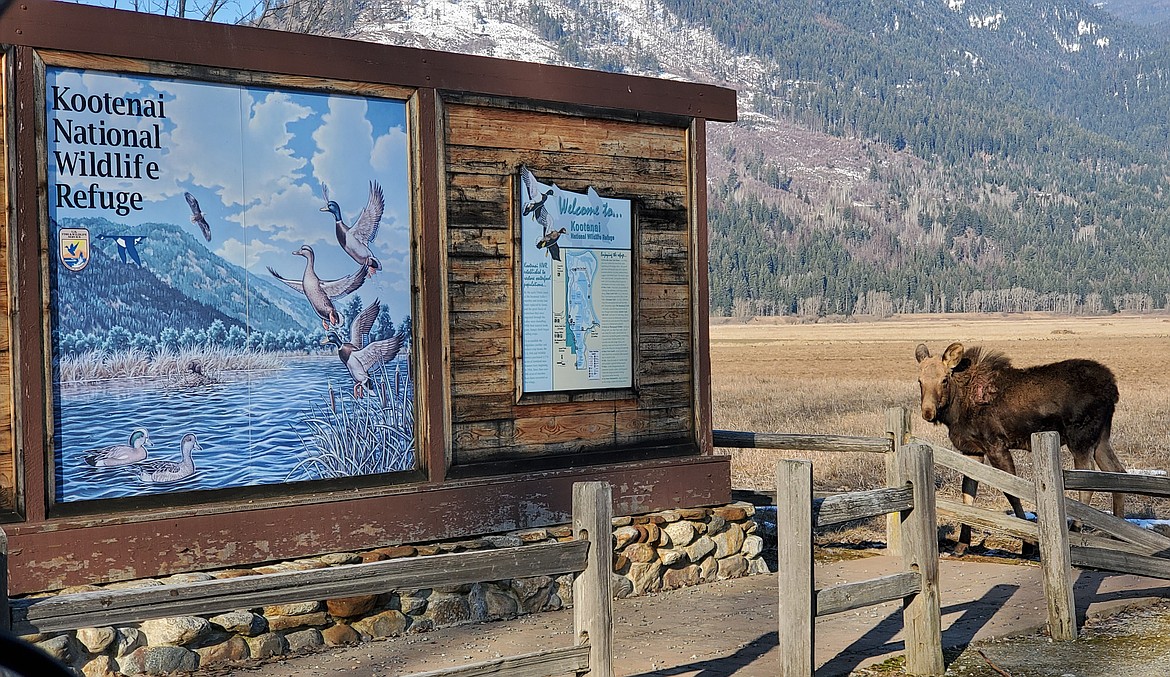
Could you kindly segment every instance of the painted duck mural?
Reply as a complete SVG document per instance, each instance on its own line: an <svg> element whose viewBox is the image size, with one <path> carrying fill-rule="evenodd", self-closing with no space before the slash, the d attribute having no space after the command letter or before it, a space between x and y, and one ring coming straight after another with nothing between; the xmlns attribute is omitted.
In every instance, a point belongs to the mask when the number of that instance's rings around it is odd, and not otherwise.
<svg viewBox="0 0 1170 677"><path fill-rule="evenodd" d="M322 328L327 331L340 324L341 317L331 301L345 296L357 290L366 279L369 268L363 266L349 276L333 280L321 280L314 269L314 250L308 245L303 245L300 249L291 253L306 258L306 265L301 281L285 278L268 266L268 270L273 276L291 288L303 294L321 320Z"/></svg>
<svg viewBox="0 0 1170 677"><path fill-rule="evenodd" d="M370 246L376 236L384 210L384 197L382 189L376 181L371 181L370 185L368 201L351 228L345 223L338 203L329 199L327 186L322 183L322 194L326 201L326 205L320 211L332 213L335 220L335 229L337 241L342 248L354 261L367 268L370 276L382 269L382 264L372 253Z"/></svg>

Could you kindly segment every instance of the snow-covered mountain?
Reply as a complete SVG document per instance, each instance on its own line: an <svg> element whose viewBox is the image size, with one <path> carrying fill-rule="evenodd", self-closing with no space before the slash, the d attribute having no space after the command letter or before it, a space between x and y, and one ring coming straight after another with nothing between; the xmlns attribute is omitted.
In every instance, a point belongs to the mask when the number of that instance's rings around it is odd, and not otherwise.
<svg viewBox="0 0 1170 677"><path fill-rule="evenodd" d="M1101 297L1103 310L1122 308L1128 295L1149 296L1160 309L1170 303L1170 281L1154 269L1121 279L1106 272L1170 242L1170 157L1165 142L1165 111L1170 109L1170 35L1126 20L1082 0L591 0L378 0L363 5L346 34L369 41L716 84L738 91L740 123L709 125L708 171L712 224L712 299L717 313L745 301L754 312L855 312L855 301L872 292L893 293L895 310L948 310L974 290L1015 286L1050 295L1052 281L1036 269L1079 265L1078 283L1063 282L1062 290ZM736 251L750 235L724 230L720 217L744 209L758 215L752 200L762 201L770 215L750 218L753 262ZM806 300L834 296L832 304Z"/></svg>

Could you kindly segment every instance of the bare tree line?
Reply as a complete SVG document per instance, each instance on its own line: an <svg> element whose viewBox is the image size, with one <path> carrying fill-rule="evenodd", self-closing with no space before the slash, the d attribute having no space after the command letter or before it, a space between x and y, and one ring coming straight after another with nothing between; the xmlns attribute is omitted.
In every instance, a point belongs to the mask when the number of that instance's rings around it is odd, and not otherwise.
<svg viewBox="0 0 1170 677"><path fill-rule="evenodd" d="M361 15L386 22L402 16L405 10L402 0L129 0L114 0L113 8L198 20L237 24L300 33L346 37L355 34L355 25Z"/></svg>
<svg viewBox="0 0 1170 677"><path fill-rule="evenodd" d="M929 313L998 313L1049 312L1070 315L1102 315L1114 312L1149 313L1164 312L1151 294L1131 293L1111 296L1112 306L1107 305L1106 298L1099 293L1040 293L1020 287L986 290L973 290L961 298L928 295L924 300L894 296L889 291L868 291L858 296L850 314L883 318L898 314ZM793 308L764 299L735 298L729 316L744 319L759 316L791 315L811 320L827 316L845 314L834 308L824 296L814 295L797 299ZM1165 307L1170 307L1170 295L1167 296Z"/></svg>

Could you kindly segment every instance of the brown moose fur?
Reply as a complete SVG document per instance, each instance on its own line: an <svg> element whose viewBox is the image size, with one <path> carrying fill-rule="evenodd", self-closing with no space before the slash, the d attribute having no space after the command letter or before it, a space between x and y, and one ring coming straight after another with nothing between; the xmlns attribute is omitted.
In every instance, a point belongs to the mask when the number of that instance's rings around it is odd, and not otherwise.
<svg viewBox="0 0 1170 677"><path fill-rule="evenodd" d="M1032 433L1055 430L1071 452L1075 469L1091 469L1094 462L1103 471L1126 472L1110 444L1112 419L1119 393L1111 370L1094 360L1074 359L1017 370L1002 353L975 347L966 350L960 343L952 343L939 357L932 356L924 344L917 347L922 416L926 421L947 425L949 438L956 450L971 456L984 456L991 466L1015 474L1011 449L1030 450ZM968 478L963 478L964 502L973 504L977 484ZM964 551L970 541L969 527L963 526L957 551ZM1124 511L1122 494L1114 494L1114 513L1121 517ZM1025 516L1018 498L1007 496L1018 517Z"/></svg>

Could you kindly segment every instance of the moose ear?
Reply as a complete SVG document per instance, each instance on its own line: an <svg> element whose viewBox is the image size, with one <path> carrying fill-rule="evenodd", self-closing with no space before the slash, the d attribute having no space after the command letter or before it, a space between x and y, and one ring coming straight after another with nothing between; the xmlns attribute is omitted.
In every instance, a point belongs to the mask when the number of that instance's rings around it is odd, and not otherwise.
<svg viewBox="0 0 1170 677"><path fill-rule="evenodd" d="M925 344L919 344L916 349L915 356L917 361L920 362L930 357L930 352Z"/></svg>
<svg viewBox="0 0 1170 677"><path fill-rule="evenodd" d="M956 368L962 360L964 352L964 348L961 343L956 342L948 346L941 358L943 363L947 368L952 370Z"/></svg>

